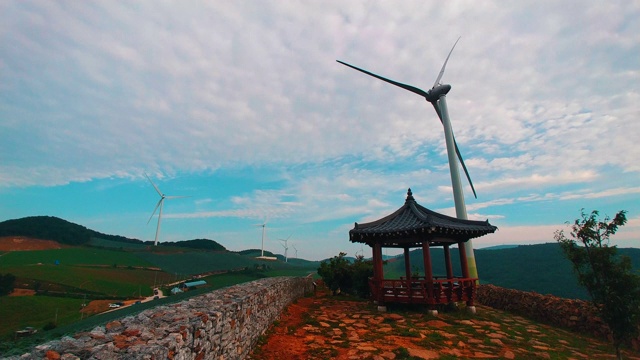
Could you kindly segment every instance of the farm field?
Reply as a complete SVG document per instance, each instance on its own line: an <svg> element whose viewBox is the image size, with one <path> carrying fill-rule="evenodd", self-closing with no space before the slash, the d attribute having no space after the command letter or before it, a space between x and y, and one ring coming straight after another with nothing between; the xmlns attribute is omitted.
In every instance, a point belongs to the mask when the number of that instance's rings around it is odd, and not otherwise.
<svg viewBox="0 0 640 360"><path fill-rule="evenodd" d="M59 326L79 321L81 316L80 311L83 299L45 296L4 296L0 298L0 317L2 321L0 328L0 339L12 335L14 331L29 326L36 328L40 333L46 324L51 323Z"/></svg>
<svg viewBox="0 0 640 360"><path fill-rule="evenodd" d="M266 262L232 252L201 250L171 246L159 246L146 253L139 244L119 243L115 241L94 239L91 246L59 246L54 242L33 241L31 248L13 247L0 255L0 273L10 273L16 276L15 289L21 289L14 293L21 296L2 296L0 300L0 351L14 346L14 332L29 326L36 328L39 332L30 338L18 342L27 343L56 337L68 331L72 332L85 326L95 326L101 322L165 303L176 301L220 288L269 276L304 276L317 270L316 263L301 260L291 264L280 261ZM101 302L103 308L107 303L152 296L154 287L161 287L166 295L177 282L188 280L194 276L209 273L219 273L199 278L206 280L209 285L204 288L103 314L81 314L82 303ZM56 324L55 330L44 331L43 327ZM29 245L28 238L19 245Z"/></svg>
<svg viewBox="0 0 640 360"><path fill-rule="evenodd" d="M189 275L247 267L252 267L259 262L251 258L228 252L202 252L190 250L177 253L162 253L140 252L134 253L138 258L159 268L168 273L175 274Z"/></svg>
<svg viewBox="0 0 640 360"><path fill-rule="evenodd" d="M145 260L131 253L121 251L100 249L88 247L67 247L69 248L58 249L27 251L12 251L5 254L0 258L0 272L6 272L10 269L17 267L31 266L35 266L47 264L54 265L76 265L111 266L115 265L120 266L145 267L152 267L153 265Z"/></svg>

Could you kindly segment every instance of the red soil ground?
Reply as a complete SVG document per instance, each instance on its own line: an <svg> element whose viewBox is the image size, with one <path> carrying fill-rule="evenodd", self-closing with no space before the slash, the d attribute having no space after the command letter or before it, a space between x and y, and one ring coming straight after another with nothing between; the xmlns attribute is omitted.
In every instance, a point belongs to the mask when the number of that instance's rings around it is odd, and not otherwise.
<svg viewBox="0 0 640 360"><path fill-rule="evenodd" d="M37 250L60 249L66 247L57 242L50 240L45 240L32 238L28 237L18 236L7 236L5 237L0 237L0 251L22 251Z"/></svg>
<svg viewBox="0 0 640 360"><path fill-rule="evenodd" d="M316 295L299 299L288 307L277 322L273 324L250 355L251 360L303 360L310 359L365 360L436 359L566 359L582 360L615 358L613 347L596 339L531 321L524 318L479 305L477 315L460 312L443 313L433 317L421 311L405 310L380 312L367 301L354 301L344 298L331 296L325 288L319 287ZM623 358L640 360L640 353L625 348Z"/></svg>

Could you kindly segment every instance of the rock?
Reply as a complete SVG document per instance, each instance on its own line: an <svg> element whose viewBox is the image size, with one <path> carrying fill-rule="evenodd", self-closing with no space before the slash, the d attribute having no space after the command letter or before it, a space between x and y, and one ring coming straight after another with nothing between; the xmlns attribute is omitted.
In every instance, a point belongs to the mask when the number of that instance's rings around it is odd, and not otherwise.
<svg viewBox="0 0 640 360"><path fill-rule="evenodd" d="M448 327L452 325L443 321L439 320L431 320L426 322L426 323L429 327L433 327L437 328Z"/></svg>
<svg viewBox="0 0 640 360"><path fill-rule="evenodd" d="M408 348L409 355L423 359L438 359L440 358L440 354L438 352L430 350L424 349Z"/></svg>
<svg viewBox="0 0 640 360"><path fill-rule="evenodd" d="M59 360L61 357L59 353L53 350L48 350L45 355L46 359L51 360Z"/></svg>
<svg viewBox="0 0 640 360"><path fill-rule="evenodd" d="M379 350L376 347L368 345L359 345L361 346L357 346L357 349L361 351L365 351L372 352Z"/></svg>

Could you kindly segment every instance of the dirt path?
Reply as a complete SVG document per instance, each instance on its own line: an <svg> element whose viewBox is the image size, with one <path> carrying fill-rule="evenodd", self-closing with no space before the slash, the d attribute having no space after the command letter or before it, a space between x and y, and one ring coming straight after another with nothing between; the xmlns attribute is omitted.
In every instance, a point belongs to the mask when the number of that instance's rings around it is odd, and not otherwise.
<svg viewBox="0 0 640 360"><path fill-rule="evenodd" d="M325 291L319 291L315 296L300 299L286 309L280 320L273 325L249 358L256 360L309 359L453 359L457 358L472 359L494 358L511 359L613 359L613 347L598 340L534 322L478 305L478 314L473 316L461 311L430 316L415 309L391 309L386 313L380 313L367 301L353 301L331 296ZM640 359L640 354L626 351L625 359Z"/></svg>

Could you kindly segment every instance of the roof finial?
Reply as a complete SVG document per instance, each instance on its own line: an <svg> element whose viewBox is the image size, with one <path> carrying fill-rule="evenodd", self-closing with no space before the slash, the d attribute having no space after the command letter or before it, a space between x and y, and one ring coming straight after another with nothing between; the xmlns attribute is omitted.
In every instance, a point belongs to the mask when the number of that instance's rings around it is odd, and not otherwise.
<svg viewBox="0 0 640 360"><path fill-rule="evenodd" d="M415 201L415 199L413 198L411 189L409 188L407 192L407 195L406 202L411 201Z"/></svg>

